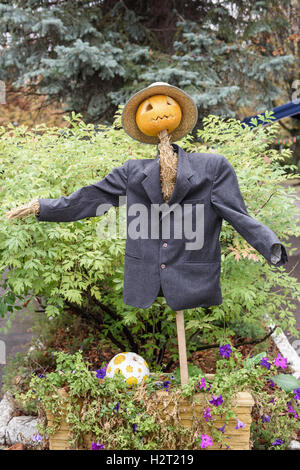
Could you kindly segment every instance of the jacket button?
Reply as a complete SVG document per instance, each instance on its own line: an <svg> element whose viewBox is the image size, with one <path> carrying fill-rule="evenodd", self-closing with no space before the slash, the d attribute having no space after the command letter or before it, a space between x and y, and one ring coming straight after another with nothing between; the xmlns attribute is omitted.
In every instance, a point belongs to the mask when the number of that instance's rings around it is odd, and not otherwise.
<svg viewBox="0 0 300 470"><path fill-rule="evenodd" d="M166 243L165 241L163 244L163 248L164 246L166 248L168 245L167 241Z"/></svg>
<svg viewBox="0 0 300 470"><path fill-rule="evenodd" d="M161 264L161 269L165 269L166 267L166 265L165 264Z"/></svg>

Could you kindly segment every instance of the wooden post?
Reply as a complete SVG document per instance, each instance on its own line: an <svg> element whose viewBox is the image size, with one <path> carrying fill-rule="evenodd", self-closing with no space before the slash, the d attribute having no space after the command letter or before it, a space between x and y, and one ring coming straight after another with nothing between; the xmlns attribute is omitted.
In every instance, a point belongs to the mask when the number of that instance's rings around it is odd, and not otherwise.
<svg viewBox="0 0 300 470"><path fill-rule="evenodd" d="M179 359L180 366L180 370L181 386L187 384L188 380L188 369L187 362L186 343L184 323L184 311L182 310L176 312L177 335L178 339Z"/></svg>

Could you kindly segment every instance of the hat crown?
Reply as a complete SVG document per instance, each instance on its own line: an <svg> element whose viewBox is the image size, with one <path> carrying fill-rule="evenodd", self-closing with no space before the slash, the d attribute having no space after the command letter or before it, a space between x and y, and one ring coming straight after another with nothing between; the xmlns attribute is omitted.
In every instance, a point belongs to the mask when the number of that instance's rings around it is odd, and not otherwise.
<svg viewBox="0 0 300 470"><path fill-rule="evenodd" d="M153 86L159 86L161 85L166 86L171 86L169 83L165 82L155 82L151 83L148 87L149 88Z"/></svg>

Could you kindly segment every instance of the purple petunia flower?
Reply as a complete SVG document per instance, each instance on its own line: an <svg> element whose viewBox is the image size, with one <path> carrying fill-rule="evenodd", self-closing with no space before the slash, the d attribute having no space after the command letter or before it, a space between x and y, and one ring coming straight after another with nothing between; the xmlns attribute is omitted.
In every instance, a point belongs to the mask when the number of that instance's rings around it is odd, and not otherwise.
<svg viewBox="0 0 300 470"><path fill-rule="evenodd" d="M218 395L220 396L212 396L212 400L211 400L208 402L215 406L219 406L223 403L223 399L222 395Z"/></svg>
<svg viewBox="0 0 300 470"><path fill-rule="evenodd" d="M119 408L119 401L114 408L114 410L113 408L114 413L118 412Z"/></svg>
<svg viewBox="0 0 300 470"><path fill-rule="evenodd" d="M44 439L43 438L39 433L37 433L33 435L32 440L36 442L40 442Z"/></svg>
<svg viewBox="0 0 300 470"><path fill-rule="evenodd" d="M213 418L212 417L210 412L210 408L208 406L204 412L204 418L206 422L211 421L212 421Z"/></svg>
<svg viewBox="0 0 300 470"><path fill-rule="evenodd" d="M167 391L169 391L169 386L170 388L171 382L167 380L163 382L163 388Z"/></svg>
<svg viewBox="0 0 300 470"><path fill-rule="evenodd" d="M201 442L200 446L202 449L213 445L213 442L211 437L206 434L202 434L201 437Z"/></svg>
<svg viewBox="0 0 300 470"><path fill-rule="evenodd" d="M269 423L271 421L271 417L269 415L265 414L261 417L263 418L261 418L263 423Z"/></svg>
<svg viewBox="0 0 300 470"><path fill-rule="evenodd" d="M282 357L279 352L274 361L274 365L283 369L285 369L287 366L287 359Z"/></svg>
<svg viewBox="0 0 300 470"><path fill-rule="evenodd" d="M133 432L137 432L138 427L136 423L135 422L132 426L133 430Z"/></svg>
<svg viewBox="0 0 300 470"><path fill-rule="evenodd" d="M275 446L280 446L285 442L279 438L277 438L273 443L272 441L272 445Z"/></svg>
<svg viewBox="0 0 300 470"><path fill-rule="evenodd" d="M91 445L91 450L103 450L104 448L104 446L97 441L98 442L92 442Z"/></svg>
<svg viewBox="0 0 300 470"><path fill-rule="evenodd" d="M106 364L105 367L104 367L100 369L96 370L96 378L99 379L104 379L105 375L106 377L106 372L108 364Z"/></svg>
<svg viewBox="0 0 300 470"><path fill-rule="evenodd" d="M238 429L243 428L245 427L245 423L244 423L238 419L237 418L237 423L234 429Z"/></svg>
<svg viewBox="0 0 300 470"><path fill-rule="evenodd" d="M216 429L218 430L224 434L225 432L225 424L221 427Z"/></svg>
<svg viewBox="0 0 300 470"><path fill-rule="evenodd" d="M225 358L229 358L231 355L232 354L232 350L230 344L227 344L220 347L220 355Z"/></svg>
<svg viewBox="0 0 300 470"><path fill-rule="evenodd" d="M276 385L275 384L273 381L274 380L268 379L268 381L267 381L269 385L271 388L275 388Z"/></svg>
<svg viewBox="0 0 300 470"><path fill-rule="evenodd" d="M292 403L288 403L288 410L289 414L293 414L294 418L297 419L298 419L298 415L294 409L293 408L291 404Z"/></svg>
<svg viewBox="0 0 300 470"><path fill-rule="evenodd" d="M262 367L266 367L269 371L271 365L271 364L272 363L268 362L268 358L267 357L263 357L260 363L260 364Z"/></svg>
<svg viewBox="0 0 300 470"><path fill-rule="evenodd" d="M293 392L295 393L294 398L296 400L300 400L300 388L296 388L298 389L294 389Z"/></svg>

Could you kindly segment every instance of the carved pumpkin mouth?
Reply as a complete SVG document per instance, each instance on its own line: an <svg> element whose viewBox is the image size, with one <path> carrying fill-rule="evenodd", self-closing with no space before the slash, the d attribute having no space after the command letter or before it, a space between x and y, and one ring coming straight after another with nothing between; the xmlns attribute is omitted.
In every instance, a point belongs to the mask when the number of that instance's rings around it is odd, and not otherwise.
<svg viewBox="0 0 300 470"><path fill-rule="evenodd" d="M165 115L164 116L160 117L162 116L157 116L156 118L152 118L151 121L156 121L166 119L174 119L175 116L173 115L168 115L170 116Z"/></svg>

